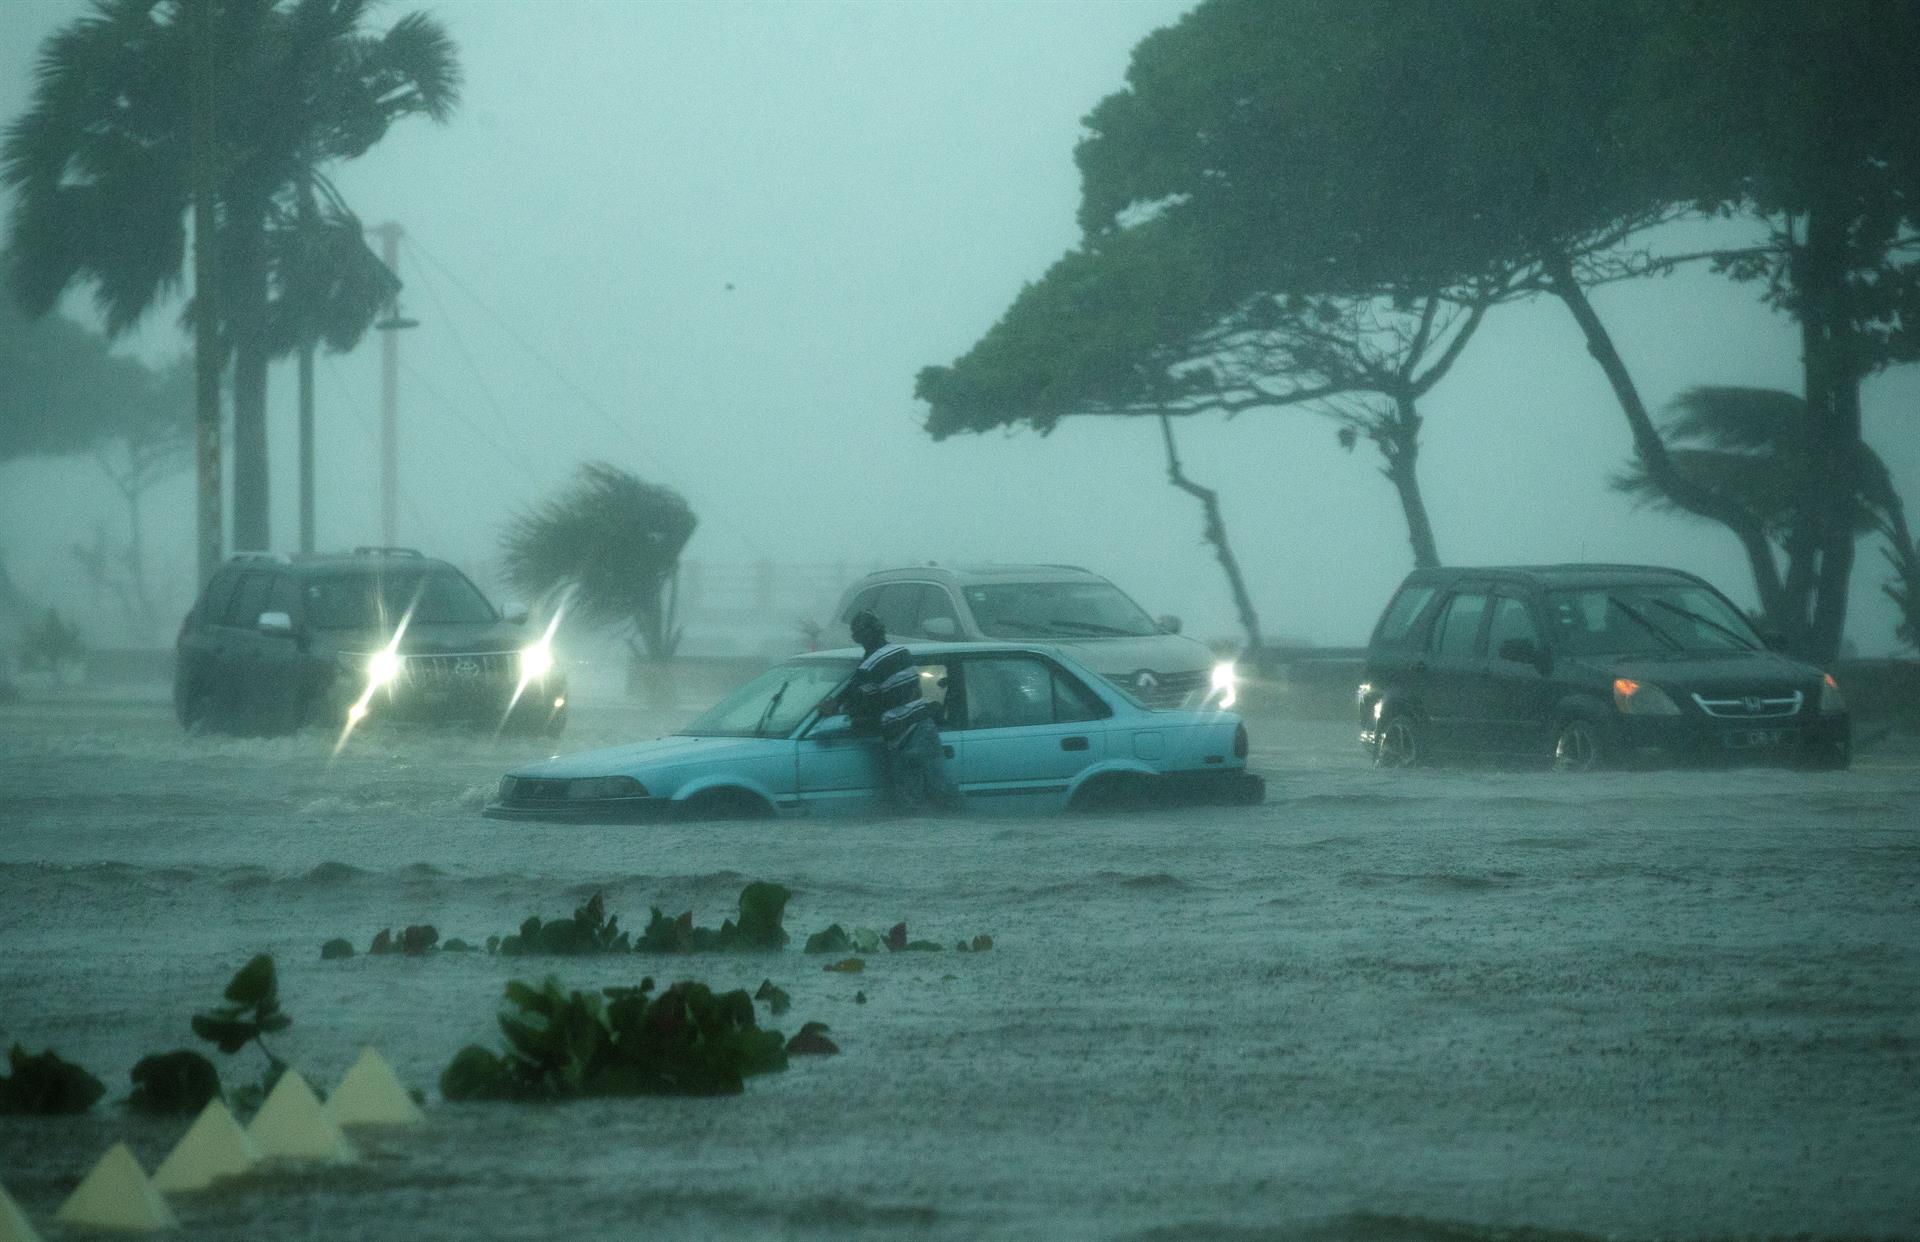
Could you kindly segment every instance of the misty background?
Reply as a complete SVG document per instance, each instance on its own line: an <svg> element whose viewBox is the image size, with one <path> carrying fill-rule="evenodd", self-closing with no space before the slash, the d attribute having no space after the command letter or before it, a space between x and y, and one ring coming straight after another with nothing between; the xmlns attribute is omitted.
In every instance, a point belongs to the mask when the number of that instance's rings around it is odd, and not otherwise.
<svg viewBox="0 0 1920 1242"><path fill-rule="evenodd" d="M684 492L702 522L685 556L706 563L1065 561L1106 573L1154 613L1177 612L1200 638L1233 637L1233 608L1192 499L1169 487L1154 420L1069 419L1055 432L929 439L911 389L917 369L961 355L1077 237L1075 145L1092 105L1121 86L1133 45L1192 6L1177 2L690 4L444 0L429 7L456 40L466 84L450 125L403 124L334 179L368 224L401 223L402 308L421 324L402 338L400 541L455 561L495 590L499 535L508 518L563 485L582 460L603 459ZM1744 606L1756 601L1737 543L1723 528L1636 508L1607 484L1633 450L1626 422L1566 311L1543 300L1494 310L1459 364L1425 401L1421 476L1443 559L1452 564L1613 560L1669 564L1703 574ZM1370 451L1342 452L1330 421L1287 408L1180 424L1187 473L1217 490L1269 641L1357 644L1412 561L1401 512ZM1698 384L1801 388L1798 328L1746 286L1694 270L1597 289L1593 297L1653 409ZM85 456L0 464L0 545L15 581L34 599L78 612L91 641L125 640L77 571L70 547L123 522L121 499ZM318 546L377 542L378 334L318 366ZM1920 494L1919 376L1899 367L1864 382L1864 433L1905 495ZM194 593L191 472L157 487L147 503L151 579L176 619ZM16 0L0 7L0 118L21 113L41 40L86 11L84 0ZM270 434L274 547L296 544L293 365L273 367ZM1880 592L1888 567L1869 538L1853 577L1848 639L1863 655L1893 651L1894 609ZM189 342L173 306L116 347L156 364L185 355ZM93 323L84 291L62 303L71 317ZM1707 239L1739 234L1739 225L1691 225Z"/></svg>

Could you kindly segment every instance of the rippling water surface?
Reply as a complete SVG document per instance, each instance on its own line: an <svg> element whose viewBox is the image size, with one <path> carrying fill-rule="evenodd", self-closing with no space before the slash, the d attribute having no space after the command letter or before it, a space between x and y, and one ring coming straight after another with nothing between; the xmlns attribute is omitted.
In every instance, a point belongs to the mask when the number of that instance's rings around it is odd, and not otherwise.
<svg viewBox="0 0 1920 1242"><path fill-rule="evenodd" d="M372 1043L430 1097L428 1127L370 1138L358 1167L270 1174L175 1204L192 1237L545 1238L569 1234L1494 1238L1523 1227L1623 1238L1920 1233L1920 746L1883 742L1850 773L1738 772L1578 778L1477 771L1376 774L1360 763L1345 725L1255 718L1255 762L1271 779L1266 806L1099 817L597 827L506 825L480 819L479 805L526 744L422 734L358 738L330 762L331 739L184 739L157 695L44 701L0 709L0 1044L52 1045L108 1082L109 1097L84 1118L0 1121L0 1182L41 1224L105 1146L124 1137L151 1169L185 1125L132 1118L115 1106L140 1055L194 1043L187 1021L253 952L274 952L292 1025L276 1048L323 1086ZM463 1044L493 1042L501 984L551 971L576 987L695 976L724 989L773 978L795 1001L776 1027L827 1021L844 1054L796 1063L730 1099L605 1101L547 1108L438 1103L437 1074ZM474 942L601 894L636 928L654 905L717 926L753 878L789 885L789 952L745 957L512 960L477 954L319 961L320 943L422 921ZM859 977L824 973L797 941L832 922L882 928L904 919L914 937L994 936L991 953L880 955ZM675 721L624 705L585 706L566 749L656 735ZM258 1075L252 1053L222 1063L230 1083Z"/></svg>

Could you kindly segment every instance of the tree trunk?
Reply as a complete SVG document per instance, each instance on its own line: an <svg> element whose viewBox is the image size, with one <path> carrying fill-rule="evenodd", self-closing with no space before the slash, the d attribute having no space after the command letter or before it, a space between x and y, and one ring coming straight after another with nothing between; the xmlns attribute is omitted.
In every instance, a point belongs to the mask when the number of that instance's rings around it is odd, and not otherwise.
<svg viewBox="0 0 1920 1242"><path fill-rule="evenodd" d="M212 12L210 0L195 0L187 14L191 22L190 113L190 167L193 228L196 481L196 536L199 580L204 585L221 562L223 549L220 382L225 360L218 333L217 259L214 212L217 184Z"/></svg>
<svg viewBox="0 0 1920 1242"><path fill-rule="evenodd" d="M1437 568L1441 564L1434 535L1418 480L1419 431L1422 423L1414 398L1409 395L1396 396L1393 414L1373 427L1371 436L1385 459L1384 473L1399 494L1416 568Z"/></svg>
<svg viewBox="0 0 1920 1242"><path fill-rule="evenodd" d="M1248 642L1245 655L1250 661L1257 661L1263 646L1259 620L1236 559L1231 549L1215 491L1193 482L1185 476L1178 457L1169 417L1163 414L1160 418L1167 455L1169 480L1176 487L1200 500L1204 515L1203 536L1213 547L1228 581L1237 612Z"/></svg>
<svg viewBox="0 0 1920 1242"><path fill-rule="evenodd" d="M299 550L304 553L315 552L315 511L314 346L309 342L301 347L298 356L298 434Z"/></svg>
<svg viewBox="0 0 1920 1242"><path fill-rule="evenodd" d="M1677 469L1612 339L1585 296L1565 255L1553 254L1542 260L1554 293L1567 306L1581 330L1589 352L1602 369L1628 422L1640 462L1655 487L1671 502L1687 512L1722 523L1741 540L1764 612L1776 616L1784 598L1773 552L1765 536L1763 523L1741 503L1687 477Z"/></svg>
<svg viewBox="0 0 1920 1242"><path fill-rule="evenodd" d="M1839 210L1815 210L1808 215L1806 244L1794 255L1794 285L1800 299L1809 463L1804 513L1812 519L1819 543L1819 568L1804 656L1824 664L1838 656L1843 637L1857 537L1855 523L1861 449L1860 376L1848 290L1845 222Z"/></svg>
<svg viewBox="0 0 1920 1242"><path fill-rule="evenodd" d="M233 539L236 549L268 551L271 547L266 412L268 357L264 335L267 296L264 245L264 209L230 201L228 237L236 252L230 259L234 294L227 318L235 350L234 389Z"/></svg>

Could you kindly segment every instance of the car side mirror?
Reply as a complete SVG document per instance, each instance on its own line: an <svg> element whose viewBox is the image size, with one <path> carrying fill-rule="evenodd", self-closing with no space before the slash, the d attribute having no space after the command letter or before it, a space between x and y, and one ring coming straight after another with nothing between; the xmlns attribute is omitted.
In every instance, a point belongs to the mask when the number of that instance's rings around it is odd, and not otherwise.
<svg viewBox="0 0 1920 1242"><path fill-rule="evenodd" d="M529 620L530 614L528 607L524 604L516 603L508 603L502 607L501 612L502 619L509 624L516 625L524 625Z"/></svg>
<svg viewBox="0 0 1920 1242"><path fill-rule="evenodd" d="M1501 643L1498 653L1499 658L1506 661L1531 665L1544 671L1547 664L1544 654L1532 640L1524 638L1514 638Z"/></svg>
<svg viewBox="0 0 1920 1242"><path fill-rule="evenodd" d="M951 617L937 616L926 619L922 625L927 637L937 640L946 641L957 638L959 633L958 623Z"/></svg>
<svg viewBox="0 0 1920 1242"><path fill-rule="evenodd" d="M807 732L808 740L831 740L854 736L854 727L851 719L846 713L823 717Z"/></svg>
<svg viewBox="0 0 1920 1242"><path fill-rule="evenodd" d="M292 637L294 629L290 615L282 611L269 611L261 613L257 622L257 628L262 634L279 637Z"/></svg>
<svg viewBox="0 0 1920 1242"><path fill-rule="evenodd" d="M1182 619L1176 615L1164 614L1156 619L1156 623L1161 631L1168 634L1179 635L1182 630Z"/></svg>

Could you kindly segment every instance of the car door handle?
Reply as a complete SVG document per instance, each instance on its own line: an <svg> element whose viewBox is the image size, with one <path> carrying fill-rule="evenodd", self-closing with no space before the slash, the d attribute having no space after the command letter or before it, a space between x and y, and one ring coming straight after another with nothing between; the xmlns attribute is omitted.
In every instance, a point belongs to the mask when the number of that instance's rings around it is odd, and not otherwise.
<svg viewBox="0 0 1920 1242"><path fill-rule="evenodd" d="M1083 736L1069 736L1061 739L1060 746L1062 751L1085 751L1089 749L1089 739Z"/></svg>

